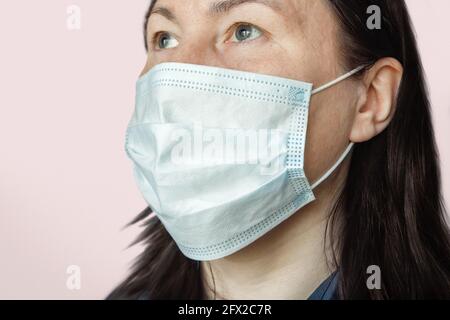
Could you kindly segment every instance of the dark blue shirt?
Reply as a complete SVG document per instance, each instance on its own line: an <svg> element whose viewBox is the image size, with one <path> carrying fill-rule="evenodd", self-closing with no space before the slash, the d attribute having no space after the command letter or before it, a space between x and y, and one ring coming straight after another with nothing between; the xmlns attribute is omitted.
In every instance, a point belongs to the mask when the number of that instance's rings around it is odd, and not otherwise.
<svg viewBox="0 0 450 320"><path fill-rule="evenodd" d="M337 288L338 278L338 273L334 271L334 273L321 283L321 285L309 296L308 300L338 300ZM144 293L137 298L137 300L149 300L148 294Z"/></svg>
<svg viewBox="0 0 450 320"><path fill-rule="evenodd" d="M337 288L338 280L338 274L339 273L335 272L327 278L309 297L308 300L338 300Z"/></svg>

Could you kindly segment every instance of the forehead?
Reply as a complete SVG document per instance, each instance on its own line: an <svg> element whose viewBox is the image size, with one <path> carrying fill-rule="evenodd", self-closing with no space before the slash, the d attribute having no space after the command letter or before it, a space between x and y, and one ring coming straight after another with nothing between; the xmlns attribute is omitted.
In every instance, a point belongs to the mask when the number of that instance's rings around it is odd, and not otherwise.
<svg viewBox="0 0 450 320"><path fill-rule="evenodd" d="M221 16L225 16L229 10L236 10L231 14L239 13L239 7L244 6L250 3L254 4L259 3L251 7L249 10L245 10L245 15L254 14L254 18L259 21L266 19L267 23L276 23L278 35L274 40L278 41L281 34L286 38L290 36L290 40L296 39L304 42L308 41L313 42L312 46L316 49L320 49L320 44L327 46L327 43L334 48L337 45L338 35L341 30L329 0L186 0L182 1L178 0L154 0L147 13L144 31L146 39L151 30L155 29L161 21L150 23L152 14L176 22L180 26L184 27L190 24L214 23L216 18L209 18L210 13L216 16L218 22ZM270 8L271 12L279 17L278 21L272 19L264 7ZM275 27L270 27L268 31L273 31ZM261 13L255 11L261 9Z"/></svg>
<svg viewBox="0 0 450 320"><path fill-rule="evenodd" d="M274 9L280 9L283 5L283 3L290 0L189 0L181 2L178 0L154 0L151 4L160 5L175 5L179 7L190 7L188 6L194 7L208 13L215 14L225 12L234 7L245 4L250 3L256 3L260 4L265 5Z"/></svg>
<svg viewBox="0 0 450 320"><path fill-rule="evenodd" d="M146 24L150 16L155 13L161 13L168 18L175 18L175 12L177 15L196 14L195 18L202 17L219 17L238 7L248 4L257 4L264 6L273 10L280 14L284 15L287 20L290 16L298 18L308 12L312 4L316 2L320 2L323 0L187 0L183 1L177 0L153 0L146 16Z"/></svg>

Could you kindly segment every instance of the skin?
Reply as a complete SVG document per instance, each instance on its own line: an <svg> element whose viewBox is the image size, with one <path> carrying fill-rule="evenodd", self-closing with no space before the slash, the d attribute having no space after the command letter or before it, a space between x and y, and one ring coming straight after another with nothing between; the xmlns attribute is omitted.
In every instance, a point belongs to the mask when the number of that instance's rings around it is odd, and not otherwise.
<svg viewBox="0 0 450 320"><path fill-rule="evenodd" d="M147 28L148 56L142 75L149 71L155 65L164 62L180 62L215 66L284 77L312 83L317 87L328 82L349 71L340 52L339 36L342 32L327 0L277 0L275 10L260 3L243 3L222 14L208 15L209 6L218 0L158 0L155 9L163 7L171 11L178 23L171 21L159 13L152 14ZM325 228L330 208L348 173L350 155L332 176L315 189L316 201L305 207L262 237L236 253L225 258L200 263L207 299L306 299L334 269L328 262L330 247L324 244ZM368 141L380 133L388 126L395 112L395 101L403 71L400 63L393 58L382 58L360 79L352 78L312 97L309 117L305 156L305 171L310 182L314 182L333 165L351 141L357 143ZM253 25L256 29L248 40L240 40L235 34L240 22ZM151 41L154 34L161 31L165 32L170 44L162 48ZM216 295L211 291L215 284Z"/></svg>

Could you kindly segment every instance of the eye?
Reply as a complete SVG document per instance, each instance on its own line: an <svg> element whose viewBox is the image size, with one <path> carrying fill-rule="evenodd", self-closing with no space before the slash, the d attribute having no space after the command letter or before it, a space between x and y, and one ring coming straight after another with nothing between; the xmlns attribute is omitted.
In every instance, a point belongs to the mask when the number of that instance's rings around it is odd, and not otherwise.
<svg viewBox="0 0 450 320"><path fill-rule="evenodd" d="M158 32L153 38L153 42L156 49L170 49L176 47L178 44L178 40L173 37L173 36L166 32Z"/></svg>
<svg viewBox="0 0 450 320"><path fill-rule="evenodd" d="M258 28L257 27L250 24L247 24L239 23L236 28L232 38L232 42L242 42L250 40L254 40L262 35L262 31Z"/></svg>

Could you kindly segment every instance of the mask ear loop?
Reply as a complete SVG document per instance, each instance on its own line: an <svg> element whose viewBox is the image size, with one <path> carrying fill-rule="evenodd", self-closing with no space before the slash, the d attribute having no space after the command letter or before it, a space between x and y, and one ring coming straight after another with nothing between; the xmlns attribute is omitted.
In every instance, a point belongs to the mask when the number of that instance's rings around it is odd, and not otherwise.
<svg viewBox="0 0 450 320"><path fill-rule="evenodd" d="M354 144L352 141L347 148L341 156L337 161L324 175L311 185L311 189L313 190L330 176L337 168L347 157L348 155L351 151L354 145Z"/></svg>
<svg viewBox="0 0 450 320"><path fill-rule="evenodd" d="M347 148L340 157L337 161L324 175L311 185L311 189L313 190L329 177L337 168L347 157L352 150L355 144L351 141ZM366 67L363 65L351 71L326 84L312 91L311 95L314 95L325 90L350 77L356 74Z"/></svg>
<svg viewBox="0 0 450 320"><path fill-rule="evenodd" d="M366 67L364 65L359 67L347 73L328 83L318 88L313 90L310 95L314 95L329 88L346 79L356 74L360 71Z"/></svg>

